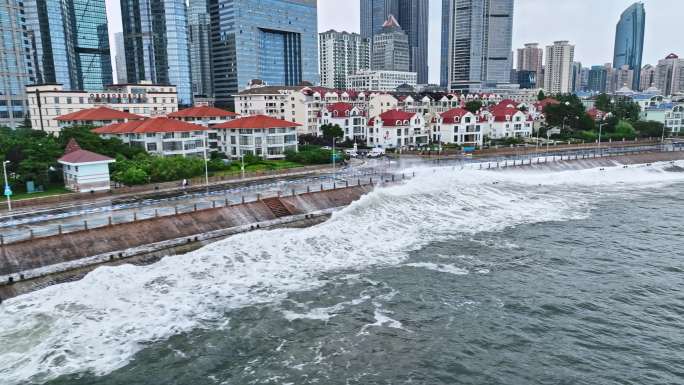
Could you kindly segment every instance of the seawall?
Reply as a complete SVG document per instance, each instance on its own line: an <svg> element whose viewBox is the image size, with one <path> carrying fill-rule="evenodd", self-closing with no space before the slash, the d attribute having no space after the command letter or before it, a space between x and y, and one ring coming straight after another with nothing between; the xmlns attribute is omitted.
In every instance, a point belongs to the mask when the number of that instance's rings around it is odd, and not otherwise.
<svg viewBox="0 0 684 385"><path fill-rule="evenodd" d="M172 253L187 251L226 236L255 229L287 225L309 225L325 218L336 209L350 204L372 189L372 185L355 186L289 196L273 197L242 204L201 210L175 215L159 217L17 242L0 246L0 299L6 299L51 284L80 278L89 271L103 264L116 264L134 262L144 263Z"/></svg>

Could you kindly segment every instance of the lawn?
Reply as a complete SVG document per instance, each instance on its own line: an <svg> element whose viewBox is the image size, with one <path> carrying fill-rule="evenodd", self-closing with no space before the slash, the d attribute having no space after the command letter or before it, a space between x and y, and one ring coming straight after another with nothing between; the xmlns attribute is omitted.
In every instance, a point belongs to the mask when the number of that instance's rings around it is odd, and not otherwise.
<svg viewBox="0 0 684 385"><path fill-rule="evenodd" d="M32 193L31 194L24 192L16 193L10 197L14 201L42 197L63 194L72 192L61 186L50 186L45 191ZM5 200L6 198L3 196Z"/></svg>
<svg viewBox="0 0 684 385"><path fill-rule="evenodd" d="M263 160L250 164L245 164L245 172L257 172L264 171L288 169L293 168L302 167L305 165L298 163L285 160ZM233 161L231 164L229 169L213 173L216 176L235 175L241 173L241 165L240 161Z"/></svg>

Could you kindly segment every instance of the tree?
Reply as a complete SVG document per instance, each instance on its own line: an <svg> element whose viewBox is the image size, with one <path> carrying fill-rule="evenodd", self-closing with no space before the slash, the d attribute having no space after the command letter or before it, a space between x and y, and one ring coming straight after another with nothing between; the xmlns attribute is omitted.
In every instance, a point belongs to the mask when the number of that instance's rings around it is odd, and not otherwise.
<svg viewBox="0 0 684 385"><path fill-rule="evenodd" d="M599 95L596 98L594 106L599 110L606 112L608 112L612 111L612 102L610 98L607 94L603 93Z"/></svg>
<svg viewBox="0 0 684 385"><path fill-rule="evenodd" d="M556 98L559 102L558 104L548 104L544 109L544 113L546 117L547 124L551 126L566 127L564 128L572 130L579 129L588 129L594 126L586 118L586 112L584 106L581 101L576 95L569 94L567 95L557 95Z"/></svg>
<svg viewBox="0 0 684 385"><path fill-rule="evenodd" d="M632 125L637 132L640 137L662 137L664 130L664 124L660 122L654 121L635 121ZM667 132L664 133L667 134Z"/></svg>
<svg viewBox="0 0 684 385"><path fill-rule="evenodd" d="M336 124L334 125L329 124L325 124L320 127L323 137L332 139L333 138L341 138L344 136L344 132L340 126Z"/></svg>
<svg viewBox="0 0 684 385"><path fill-rule="evenodd" d="M614 132L612 136L615 139L623 139L621 138L629 139L633 139L636 135L635 129L629 122L625 120L621 120L616 126Z"/></svg>
<svg viewBox="0 0 684 385"><path fill-rule="evenodd" d="M481 108L482 106L482 102L478 100L471 100L473 101L468 101L465 105L465 109L474 114L478 112Z"/></svg>
<svg viewBox="0 0 684 385"><path fill-rule="evenodd" d="M543 90L540 90L537 96L538 101L541 101L545 99L546 97L546 96Z"/></svg>

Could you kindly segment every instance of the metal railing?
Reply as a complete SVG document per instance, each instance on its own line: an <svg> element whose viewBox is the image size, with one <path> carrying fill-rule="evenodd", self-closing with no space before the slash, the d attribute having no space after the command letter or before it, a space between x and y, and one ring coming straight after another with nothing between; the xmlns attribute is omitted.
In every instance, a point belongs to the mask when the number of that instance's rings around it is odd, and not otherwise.
<svg viewBox="0 0 684 385"><path fill-rule="evenodd" d="M118 214L114 212L110 216L67 223L30 228L26 230L8 234L0 234L0 247L10 244L40 238L71 233L122 224L131 223L162 217L176 215L249 203L257 202L263 199L302 195L317 192L345 189L351 187L373 185L379 183L388 183L406 179L405 173L398 176L393 173L374 173L369 174L358 174L356 178L348 178L340 180L321 179L320 185L315 187L309 185L305 187L290 187L285 191L280 190L269 193L258 193L247 195L228 192L222 194L220 199L217 195L208 195L206 200L187 204L164 207L132 209Z"/></svg>

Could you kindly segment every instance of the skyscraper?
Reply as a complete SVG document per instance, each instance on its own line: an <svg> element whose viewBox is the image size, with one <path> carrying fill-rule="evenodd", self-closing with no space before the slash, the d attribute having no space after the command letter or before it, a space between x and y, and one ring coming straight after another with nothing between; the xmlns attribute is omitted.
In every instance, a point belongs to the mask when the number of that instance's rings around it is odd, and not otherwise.
<svg viewBox="0 0 684 385"><path fill-rule="evenodd" d="M622 13L619 21L616 27L613 64L614 68L619 69L628 64L630 70L634 70L633 82L629 87L634 90L639 89L640 79L640 73L643 51L645 24L645 11L643 3L637 2L630 6Z"/></svg>
<svg viewBox="0 0 684 385"><path fill-rule="evenodd" d="M408 36L410 65L409 72L416 72L419 84L428 84L428 33L429 11L429 0L399 0L399 6L398 21L400 26Z"/></svg>
<svg viewBox="0 0 684 385"><path fill-rule="evenodd" d="M144 81L149 81L154 83L176 85L179 104L184 105L192 105L192 97L187 24L187 8L184 0L121 0L121 7L128 83L137 83Z"/></svg>
<svg viewBox="0 0 684 385"><path fill-rule="evenodd" d="M664 95L669 96L680 92L684 92L684 59L680 59L676 54L672 53L663 59L659 60L655 72L655 87Z"/></svg>
<svg viewBox="0 0 684 385"><path fill-rule="evenodd" d="M127 77L125 52L123 32L116 32L115 35L115 69L117 77L116 81L120 84L128 83Z"/></svg>
<svg viewBox="0 0 684 385"><path fill-rule="evenodd" d="M370 45L368 39L362 38L359 34L330 30L320 34L319 44L320 54L320 65L321 85L328 88L345 89L349 88L348 76L356 74L360 70L366 70L370 69Z"/></svg>
<svg viewBox="0 0 684 385"><path fill-rule="evenodd" d="M546 47L546 61L544 79L544 91L552 93L570 93L572 90L572 67L574 56L574 46L570 45L568 41L555 41L554 44Z"/></svg>
<svg viewBox="0 0 684 385"><path fill-rule="evenodd" d="M35 69L30 52L31 46L24 36L27 32L26 26L23 20L24 8L20 1L14 0L0 2L0 16L2 16L2 25L1 27L3 40L0 46L0 126L15 128L21 124L26 116L27 109L25 85L35 82Z"/></svg>
<svg viewBox="0 0 684 385"><path fill-rule="evenodd" d="M390 15L394 15L399 24L408 36L409 46L410 71L418 73L418 83L423 84L428 83L428 34L429 0L360 0L361 18L361 36L368 39L372 42L375 35L381 32L384 23Z"/></svg>
<svg viewBox="0 0 684 385"><path fill-rule="evenodd" d="M656 69L653 65L647 64L642 67L640 74L640 84L639 91L645 91L651 87L655 85L655 79Z"/></svg>
<svg viewBox="0 0 684 385"><path fill-rule="evenodd" d="M597 92L602 93L606 91L607 76L607 72L605 67L601 65L596 65L591 67L589 71L588 80L588 85L587 87L589 91Z"/></svg>
<svg viewBox="0 0 684 385"><path fill-rule="evenodd" d="M577 92L581 90L581 78L582 66L581 62L574 62L573 61L572 66L571 92Z"/></svg>
<svg viewBox="0 0 684 385"><path fill-rule="evenodd" d="M446 75L449 88L453 90L466 90L492 86L510 81L512 34L512 21L514 4L513 0L443 0L443 25L443 36L442 57L448 58L442 62L447 68L441 72Z"/></svg>
<svg viewBox="0 0 684 385"><path fill-rule="evenodd" d="M271 85L297 85L306 80L316 85L319 81L319 74L317 16L317 0L208 0L212 27L211 31L214 92L217 104L230 104L238 90L245 87L251 79L260 79Z"/></svg>
<svg viewBox="0 0 684 385"><path fill-rule="evenodd" d="M213 84L212 75L211 50L210 19L207 6L207 0L190 0L189 5L188 25L191 68L192 88L193 95L208 98L213 98Z"/></svg>
<svg viewBox="0 0 684 385"><path fill-rule="evenodd" d="M68 1L52 0L28 0L24 2L26 10L27 28L32 35L37 65L37 83L61 83L67 90L100 90L113 82L111 63L106 10L104 0L72 0Z"/></svg>
<svg viewBox="0 0 684 385"><path fill-rule="evenodd" d="M401 28L393 15L389 15L380 32L375 34L373 38L372 60L371 67L374 70L394 71L409 72L410 64L409 41L408 36Z"/></svg>
<svg viewBox="0 0 684 385"><path fill-rule="evenodd" d="M534 71L537 75L541 74L544 63L543 60L543 49L539 47L538 43L526 43L523 48L517 48L517 64L516 69L519 71Z"/></svg>

